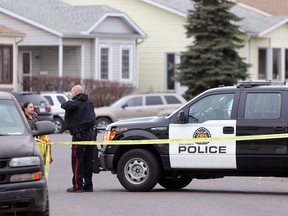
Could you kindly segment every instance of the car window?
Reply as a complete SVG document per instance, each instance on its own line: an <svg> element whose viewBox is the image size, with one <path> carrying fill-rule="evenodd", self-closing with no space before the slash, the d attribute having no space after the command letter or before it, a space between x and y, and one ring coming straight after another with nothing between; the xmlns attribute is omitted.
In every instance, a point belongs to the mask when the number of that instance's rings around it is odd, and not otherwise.
<svg viewBox="0 0 288 216"><path fill-rule="evenodd" d="M10 100L0 100L0 135L22 135L25 131L25 126L18 109L17 109L15 104Z"/></svg>
<svg viewBox="0 0 288 216"><path fill-rule="evenodd" d="M142 97L140 96L138 97L136 97L132 98L125 103L127 106L127 107L142 106Z"/></svg>
<svg viewBox="0 0 288 216"><path fill-rule="evenodd" d="M49 101L50 105L54 105L53 101L51 97L52 96L45 96L47 95L43 96Z"/></svg>
<svg viewBox="0 0 288 216"><path fill-rule="evenodd" d="M23 98L25 98L25 102L29 102L28 101L34 104L35 105L39 105L37 106L44 104L47 106L50 105L47 103L49 103L44 97L40 95L35 94L31 95L33 94L29 95L22 95Z"/></svg>
<svg viewBox="0 0 288 216"><path fill-rule="evenodd" d="M181 104L181 101L176 97L172 95L165 95L164 97L168 105L169 104Z"/></svg>
<svg viewBox="0 0 288 216"><path fill-rule="evenodd" d="M163 104L162 100L160 96L146 96L146 104L147 106L154 105L161 105Z"/></svg>
<svg viewBox="0 0 288 216"><path fill-rule="evenodd" d="M247 95L245 107L245 111L244 118L247 119L276 119L280 118L281 108L281 94L279 93L248 93Z"/></svg>
<svg viewBox="0 0 288 216"><path fill-rule="evenodd" d="M59 96L58 94L57 99L61 105L62 104L64 103L68 100L64 99L66 98L60 95Z"/></svg>
<svg viewBox="0 0 288 216"><path fill-rule="evenodd" d="M219 94L215 95L211 95L206 97L191 105L189 109L189 115L188 122L192 123L195 122L201 123L208 120L222 120L231 119L231 115L234 98L234 94Z"/></svg>

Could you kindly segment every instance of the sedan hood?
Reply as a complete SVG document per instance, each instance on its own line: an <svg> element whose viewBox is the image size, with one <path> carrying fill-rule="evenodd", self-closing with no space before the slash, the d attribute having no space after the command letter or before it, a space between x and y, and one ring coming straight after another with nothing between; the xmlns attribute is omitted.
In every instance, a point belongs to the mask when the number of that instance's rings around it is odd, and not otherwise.
<svg viewBox="0 0 288 216"><path fill-rule="evenodd" d="M0 136L0 159L5 158L19 157L30 156L34 155L34 153L36 145L34 140L32 136L27 134L28 135L14 136Z"/></svg>

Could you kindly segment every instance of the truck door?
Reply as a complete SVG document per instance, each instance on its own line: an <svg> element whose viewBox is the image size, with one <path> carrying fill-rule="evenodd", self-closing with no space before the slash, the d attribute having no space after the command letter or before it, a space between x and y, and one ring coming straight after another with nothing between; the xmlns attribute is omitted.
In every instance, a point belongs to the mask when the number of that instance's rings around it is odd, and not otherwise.
<svg viewBox="0 0 288 216"><path fill-rule="evenodd" d="M260 90L256 92L246 88L241 94L239 110L237 125L237 136L250 135L276 134L281 133L287 133L287 122L288 118L287 103L288 105L287 96L288 96L286 91ZM237 156L237 168L245 170L272 170L287 169L287 138L281 139L250 140L246 141L237 141L237 146L236 150Z"/></svg>
<svg viewBox="0 0 288 216"><path fill-rule="evenodd" d="M202 138L220 138L235 137L236 133L236 112L238 104L239 93L235 92L221 93L204 96L195 101L195 99L183 109L185 114L187 123L181 124L175 122L169 125L169 139ZM232 139L224 141L220 139L215 141L205 142L198 141L196 142L191 141L173 142L169 142L169 156L171 168L189 168L220 169L236 169L236 141Z"/></svg>

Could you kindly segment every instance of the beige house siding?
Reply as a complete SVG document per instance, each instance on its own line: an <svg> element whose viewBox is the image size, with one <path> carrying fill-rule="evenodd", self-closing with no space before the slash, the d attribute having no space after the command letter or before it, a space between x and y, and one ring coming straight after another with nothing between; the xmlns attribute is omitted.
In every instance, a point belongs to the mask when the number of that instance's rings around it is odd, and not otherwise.
<svg viewBox="0 0 288 216"><path fill-rule="evenodd" d="M288 24L286 24L282 26L273 31L268 33L261 38L253 38L251 39L252 43L251 52L251 62L253 66L250 71L251 71L251 79L258 79L259 62L258 61L259 58L258 53L259 48L264 48L269 49L270 45L272 49L280 49L281 51L281 66L280 70L281 72L281 76L278 80L283 81L285 80L285 49L288 49ZM269 67L267 72L272 74L272 71L269 72Z"/></svg>
<svg viewBox="0 0 288 216"><path fill-rule="evenodd" d="M147 33L148 37L145 41L138 46L138 73L139 91L144 92L162 92L167 90L166 81L167 77L166 72L166 53L178 53L185 51L186 45L190 43L188 39L186 38L185 29L183 25L185 21L185 17L180 17L171 13L150 5L139 0L96 0L67 0L65 1L71 4L80 5L102 4L111 6L124 12L135 21L136 24L141 27L142 30Z"/></svg>
<svg viewBox="0 0 288 216"><path fill-rule="evenodd" d="M185 24L187 18L179 16L143 2L142 0L85 0L81 1L77 0L64 0L69 3L81 5L82 4L105 4L125 12L148 34L148 38L138 47L139 59L139 80L139 90L143 92L154 92L165 91L167 90L166 81L166 53L179 53L186 50L186 46L191 44L191 40L186 38L186 31L183 25ZM258 79L259 63L258 48L265 48L269 50L269 46L273 51L273 48L277 48L281 50L280 57L281 55L280 67L281 75L276 79L284 81L285 77L285 51L288 47L288 24L278 27L273 31L260 36L243 36L244 41L246 42L244 47L238 50L240 56L248 63L252 65L248 70L249 79ZM266 69L267 79L272 79L273 68L272 67L273 63L272 54L269 54L267 60L267 67Z"/></svg>

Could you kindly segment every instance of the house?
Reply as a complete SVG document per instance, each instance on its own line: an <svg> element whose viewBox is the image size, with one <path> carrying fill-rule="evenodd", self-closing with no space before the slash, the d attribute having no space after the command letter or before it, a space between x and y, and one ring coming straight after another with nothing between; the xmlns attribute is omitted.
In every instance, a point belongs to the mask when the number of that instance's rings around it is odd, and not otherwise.
<svg viewBox="0 0 288 216"><path fill-rule="evenodd" d="M24 34L20 32L10 28L4 25L0 25L0 91L5 91L16 88L17 86L18 75L17 72L18 48L18 44L23 40Z"/></svg>
<svg viewBox="0 0 288 216"><path fill-rule="evenodd" d="M191 40L186 38L186 31L184 27L189 9L193 9L193 4L191 0L80 0L64 0L74 5L99 4L105 4L122 11L126 13L148 34L148 38L139 48L139 87L141 91L170 91L183 92L183 88L176 82L172 79L176 72L173 67L174 63L179 63L180 59L179 57L181 52L186 50L186 47L191 44ZM288 79L288 17L273 16L260 10L254 9L244 4L237 4L232 10L235 14L243 19L239 24L241 29L245 34L245 47L239 50L239 54L248 63L252 65L247 72L250 79L284 80Z"/></svg>
<svg viewBox="0 0 288 216"><path fill-rule="evenodd" d="M146 33L126 14L118 10L106 5L80 6L74 6L59 0L0 0L0 23L25 34L25 36L21 41L17 41L19 57L14 63L14 71L18 63L18 85L9 86L11 90L23 90L22 86L24 77L39 76L65 76L108 80L126 83L137 87L138 83L137 70L137 59L138 45L142 43L146 37ZM2 86L7 83L0 80ZM16 47L12 49L17 53ZM16 81L13 75L13 83Z"/></svg>
<svg viewBox="0 0 288 216"><path fill-rule="evenodd" d="M288 0L275 0L271 1L267 0L237 0L237 2L241 4L241 3L255 9L257 9L272 15L281 16L287 16L288 14Z"/></svg>

